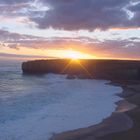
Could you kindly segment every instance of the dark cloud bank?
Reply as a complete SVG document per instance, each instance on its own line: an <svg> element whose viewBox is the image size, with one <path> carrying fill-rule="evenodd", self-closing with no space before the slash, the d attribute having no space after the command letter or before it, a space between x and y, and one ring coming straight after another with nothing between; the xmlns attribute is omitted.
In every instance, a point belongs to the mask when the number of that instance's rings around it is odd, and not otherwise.
<svg viewBox="0 0 140 140"><path fill-rule="evenodd" d="M39 11L39 9L33 10L33 6L31 6L35 1L36 0L0 0L0 4L5 4L5 8L7 8L6 5L8 5L10 9L14 11L15 10L20 8L25 10L25 8L27 8L25 13L24 13L31 21L35 22L38 26L38 27L43 29L46 28L51 27L59 29L74 30L84 29L89 30L99 29L118 28L124 28L133 27L135 28L140 26L140 4L139 0L40 0L36 1L37 5L42 4L42 6L46 6L50 8L50 9L45 11L45 10L42 11L41 6ZM37 14L42 14L43 11L43 16L34 16ZM24 14L21 11L20 11L20 14Z"/></svg>
<svg viewBox="0 0 140 140"><path fill-rule="evenodd" d="M61 29L72 30L85 29L89 30L100 29L116 28L121 27L121 28L134 27L139 27L140 25L140 3L135 3L138 1L130 0L45 0L41 2L43 2L50 7L50 10L46 12L44 17L32 18L30 19L37 23L39 28L44 28L51 27Z"/></svg>

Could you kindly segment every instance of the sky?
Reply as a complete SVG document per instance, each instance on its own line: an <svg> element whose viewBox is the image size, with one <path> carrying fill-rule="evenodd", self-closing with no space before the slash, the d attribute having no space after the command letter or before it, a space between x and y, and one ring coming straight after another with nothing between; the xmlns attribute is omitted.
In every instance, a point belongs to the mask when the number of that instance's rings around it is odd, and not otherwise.
<svg viewBox="0 0 140 140"><path fill-rule="evenodd" d="M140 60L140 0L0 0L0 59L8 59L15 58L19 59L24 58L64 58L69 57L72 55L76 55L80 58L115 59L135 59Z"/></svg>

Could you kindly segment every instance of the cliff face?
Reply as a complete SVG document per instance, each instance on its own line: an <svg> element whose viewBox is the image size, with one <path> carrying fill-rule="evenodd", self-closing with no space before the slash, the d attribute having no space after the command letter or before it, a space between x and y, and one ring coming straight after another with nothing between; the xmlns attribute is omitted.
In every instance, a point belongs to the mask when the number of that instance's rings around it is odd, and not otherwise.
<svg viewBox="0 0 140 140"><path fill-rule="evenodd" d="M70 78L72 76L77 76L81 78L90 78L109 79L140 79L140 61L133 61L113 60L78 60L80 61L65 59L56 59L54 60L40 60L24 62L22 65L22 67L23 73L32 74L43 74L47 73L64 74L68 74Z"/></svg>

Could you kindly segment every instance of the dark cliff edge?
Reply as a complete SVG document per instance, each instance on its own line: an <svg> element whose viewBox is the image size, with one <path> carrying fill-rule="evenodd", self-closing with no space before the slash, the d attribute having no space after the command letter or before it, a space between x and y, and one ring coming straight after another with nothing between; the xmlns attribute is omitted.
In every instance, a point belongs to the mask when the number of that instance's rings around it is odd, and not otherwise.
<svg viewBox="0 0 140 140"><path fill-rule="evenodd" d="M118 79L124 79L131 80L133 79L140 80L140 61L120 60L86 60L82 59L80 60L60 59L54 59L50 60L38 60L23 62L22 65L22 70L24 74L44 74L48 73L61 74L68 74L68 78L72 78L76 76L77 77L82 78L86 78L105 79L111 79L109 80Z"/></svg>

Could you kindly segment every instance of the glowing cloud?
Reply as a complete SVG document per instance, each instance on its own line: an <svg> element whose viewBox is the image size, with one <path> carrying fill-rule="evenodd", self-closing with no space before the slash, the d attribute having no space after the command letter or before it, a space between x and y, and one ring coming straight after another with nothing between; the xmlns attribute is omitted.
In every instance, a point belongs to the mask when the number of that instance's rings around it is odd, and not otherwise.
<svg viewBox="0 0 140 140"><path fill-rule="evenodd" d="M56 56L60 58L64 58L77 59L94 59L95 57L95 56L88 54L78 51L70 50L48 50L48 54L54 56Z"/></svg>

